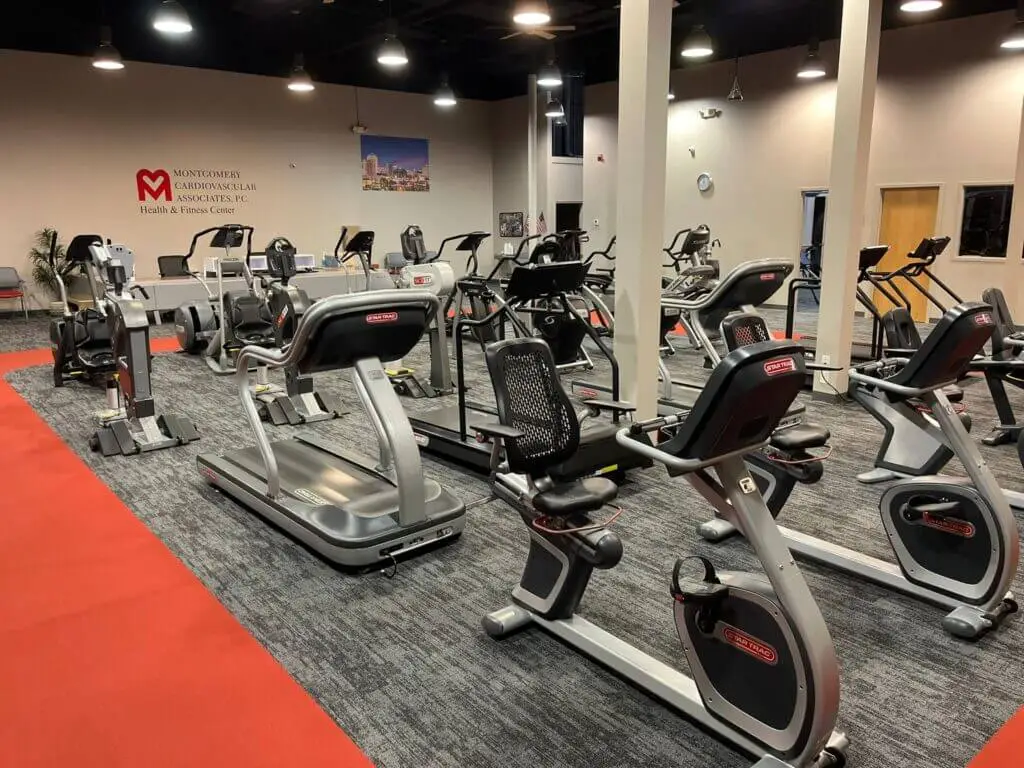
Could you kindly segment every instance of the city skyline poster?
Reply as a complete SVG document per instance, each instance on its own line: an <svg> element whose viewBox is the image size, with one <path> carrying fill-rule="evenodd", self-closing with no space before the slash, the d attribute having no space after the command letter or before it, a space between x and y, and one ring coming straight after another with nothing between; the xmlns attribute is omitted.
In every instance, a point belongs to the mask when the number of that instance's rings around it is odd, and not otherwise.
<svg viewBox="0 0 1024 768"><path fill-rule="evenodd" d="M361 138L361 159L363 191L395 191L428 192L430 188L429 161L429 140L423 139L363 134Z"/></svg>

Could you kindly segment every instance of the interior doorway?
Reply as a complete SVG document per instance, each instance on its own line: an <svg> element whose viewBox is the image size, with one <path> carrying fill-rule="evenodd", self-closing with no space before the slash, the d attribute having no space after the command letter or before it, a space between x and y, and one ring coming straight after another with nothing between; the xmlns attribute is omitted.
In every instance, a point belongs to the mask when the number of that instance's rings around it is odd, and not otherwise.
<svg viewBox="0 0 1024 768"><path fill-rule="evenodd" d="M562 232L580 229L580 218L582 207L582 202L556 202L555 221L555 232Z"/></svg>
<svg viewBox="0 0 1024 768"><path fill-rule="evenodd" d="M882 209L878 243L890 246L889 252L879 264L878 271L883 272L895 271L907 263L909 254L915 250L923 238L933 237L937 220L940 191L938 187L882 189ZM911 315L916 322L927 322L928 300L911 286L907 281L900 278L894 281L910 302ZM882 314L892 309L894 305L876 291L874 299ZM925 274L917 278L925 288L929 287L930 281Z"/></svg>
<svg viewBox="0 0 1024 768"><path fill-rule="evenodd" d="M820 278L822 253L824 242L824 232L828 193L827 190L812 190L803 192L803 214L800 258L801 276L812 278Z"/></svg>
<svg viewBox="0 0 1024 768"><path fill-rule="evenodd" d="M817 190L806 190L802 192L802 228L799 257L799 277L810 280L820 280L822 275L822 258L824 239L824 231L828 192L822 188ZM820 290L816 288L801 291L796 294L797 310L803 312L817 312L820 300Z"/></svg>

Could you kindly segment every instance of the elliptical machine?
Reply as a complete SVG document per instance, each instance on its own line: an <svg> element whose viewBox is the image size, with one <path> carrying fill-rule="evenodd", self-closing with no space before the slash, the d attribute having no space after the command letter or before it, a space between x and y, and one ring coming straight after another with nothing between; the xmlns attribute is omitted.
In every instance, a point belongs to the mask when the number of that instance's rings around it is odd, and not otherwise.
<svg viewBox="0 0 1024 768"><path fill-rule="evenodd" d="M898 567L856 551L785 528L780 529L792 552L950 610L941 624L951 635L974 640L995 628L1018 608L1010 589L1018 567L1020 552L1018 528L1005 495L942 389L955 380L988 341L994 328L991 306L971 302L948 310L918 350L910 358L892 358L861 364L850 371L850 394L877 417L887 409L914 410L909 401L922 402L934 417L951 450L965 466L967 479L936 475L907 478L891 484L880 497L882 523L897 560ZM720 541L738 531L733 521L717 518L698 526L699 534L709 541Z"/></svg>
<svg viewBox="0 0 1024 768"><path fill-rule="evenodd" d="M261 418L278 426L287 424L294 426L333 419L348 413L335 398L317 391L311 374L299 372L294 366L284 366L285 390L268 383L266 366L256 365L258 381L253 390ZM289 280L297 274L296 261L296 249L286 237L274 237L266 247L267 277L261 277L268 314L273 317L274 345L281 350L292 341L299 322L312 303L305 291L291 284Z"/></svg>
<svg viewBox="0 0 1024 768"><path fill-rule="evenodd" d="M440 260L448 243L459 242L454 250L469 253L467 268L475 271L478 250L483 241L490 237L490 233L474 232L444 238L437 253L426 250L422 230L413 224L401 232L402 254L394 254L389 267L396 287L402 289L429 290L439 297L440 303L437 316L428 328L430 356L430 379L425 383L420 380L413 369L407 367L400 361L391 361L386 371L398 395L416 398L435 398L453 393L447 337L447 322L446 313L456 295L456 281L451 264Z"/></svg>
<svg viewBox="0 0 1024 768"><path fill-rule="evenodd" d="M179 306L175 311L174 322L177 339L182 350L189 354L198 355L205 349L218 333L221 321L221 298L211 291L204 274L191 269L190 260L194 255L200 239L209 234L214 234L209 247L224 248L223 261L230 261L232 248L241 247L244 241L244 232L235 230L234 225L225 225L204 229L194 235L187 253L182 258L182 271L198 281L207 295L207 300L187 302ZM221 297L223 285L222 279L219 285ZM218 258L217 265L222 262Z"/></svg>
<svg viewBox="0 0 1024 768"><path fill-rule="evenodd" d="M133 290L148 299L146 289L131 284L134 276L133 253L122 245L105 244L100 235L77 235L69 244L66 258L81 267L90 280L94 307L72 313L63 281L57 280L64 310L63 317L50 325L54 358L54 385L61 388L67 379L86 378L94 382L102 378L106 386L107 410L97 414L98 429L90 439L90 448L106 456L139 454L186 444L200 439L194 423L180 416L166 415L157 416L152 390L149 324L144 305L133 296ZM57 237L55 232L51 245L51 262L54 256Z"/></svg>
<svg viewBox="0 0 1024 768"><path fill-rule="evenodd" d="M246 244L246 258L243 272L247 286L247 291L224 291L222 261L219 257L214 258L217 281L219 328L209 341L203 355L207 365L218 376L235 374L235 359L242 348L251 345L266 347L273 347L277 341L273 318L266 303L255 289L254 280L249 264L252 256L253 227L242 225L226 225L219 229L211 242L211 247L225 249L225 259L230 257L231 250L241 246L244 235Z"/></svg>
<svg viewBox="0 0 1024 768"><path fill-rule="evenodd" d="M749 534L766 574L720 572L702 557L703 577L683 578L684 559L676 561L670 588L677 632L693 677L655 659L583 618L578 610L594 569L612 569L623 557L622 541L605 526L615 514L616 485L601 477L554 483L548 469L578 450L579 425L560 382L550 350L538 339L516 339L490 345L485 353L498 404L499 423L476 427L493 441L492 482L495 495L515 507L529 530L530 548L519 585L512 590L513 605L484 616L483 627L491 637L503 637L533 623L652 694L724 740L755 756L755 768L820 768L845 765L846 737L834 731L839 703L839 671L834 647L823 617L742 462L742 455L763 445L801 389L805 370L801 348L790 342L766 342L734 351L720 364L690 413L635 423L618 431L618 442L646 458L665 464L672 477L683 476ZM676 432L670 440L655 449L646 435L666 429Z"/></svg>

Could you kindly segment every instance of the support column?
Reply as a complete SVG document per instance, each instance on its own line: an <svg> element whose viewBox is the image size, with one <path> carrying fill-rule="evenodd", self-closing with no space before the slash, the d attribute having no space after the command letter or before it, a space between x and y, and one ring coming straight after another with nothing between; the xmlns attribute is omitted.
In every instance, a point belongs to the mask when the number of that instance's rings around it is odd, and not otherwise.
<svg viewBox="0 0 1024 768"><path fill-rule="evenodd" d="M866 209L868 172L875 98L883 0L859 0L843 3L841 40L827 217L822 265L823 279L817 336L817 362L843 368L841 372L815 375L815 396L834 397L847 391L853 331L857 266Z"/></svg>
<svg viewBox="0 0 1024 768"><path fill-rule="evenodd" d="M1024 219L1024 107L1022 113L1018 144L1018 151L1014 182L1014 197L1010 222L1004 278L1001 286L1011 312L1016 320L1020 322L1019 318L1024 317L1024 307L1022 301L1024 294L1019 284L1024 275Z"/></svg>
<svg viewBox="0 0 1024 768"><path fill-rule="evenodd" d="M657 413L658 327L660 309L662 240L665 220L668 101L672 15L672 0L622 0L621 11L618 133L616 250L620 257L616 263L614 351L620 367L620 397L637 405L637 418L650 418Z"/></svg>
<svg viewBox="0 0 1024 768"><path fill-rule="evenodd" d="M537 157L538 93L537 75L530 74L528 84L528 131L527 135L528 171L528 191L527 216L529 227L525 234L530 235L535 233L538 201L538 161Z"/></svg>

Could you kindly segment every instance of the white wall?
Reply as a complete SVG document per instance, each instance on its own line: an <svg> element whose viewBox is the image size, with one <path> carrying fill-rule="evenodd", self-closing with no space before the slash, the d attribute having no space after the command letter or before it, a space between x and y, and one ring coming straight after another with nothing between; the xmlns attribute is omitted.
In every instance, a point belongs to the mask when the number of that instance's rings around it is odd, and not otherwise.
<svg viewBox="0 0 1024 768"><path fill-rule="evenodd" d="M354 88L323 85L307 96L290 93L281 79L133 63L122 73L99 73L82 58L4 51L0 53L0 159L0 228L7 240L0 262L28 273L26 254L34 231L44 226L56 226L65 238L81 232L98 232L126 243L136 251L139 276L155 276L157 255L184 252L194 232L227 220L254 225L259 248L277 234L288 236L301 251L319 253L333 247L340 224L354 224L377 231L377 253L399 249L399 232L408 224L421 224L431 247L450 234L477 229L492 230L492 147L488 104L463 101L452 111L437 110L428 96L359 90L360 119L373 133L430 139L431 192L427 193L362 192L359 141L349 130L355 119ZM208 168L236 170L257 189L230 215L142 214L134 175L141 169Z"/></svg>
<svg viewBox="0 0 1024 768"><path fill-rule="evenodd" d="M720 62L671 73L677 99L670 107L666 240L679 228L707 222L724 244L720 256L726 268L748 259L776 257L797 259L802 238L802 190L827 188L834 117L835 81L801 82L794 77L804 51L795 48L743 59L740 75L746 101L734 104L725 100L732 81L732 63ZM951 281L964 296L972 298L1002 279L1003 260L969 261L957 259L963 184L1013 181L1024 87L1024 57L1002 54L997 43L1012 21L1012 14L991 14L951 22L924 24L883 34L870 178L871 197L863 237L865 244L878 240L882 186L942 185L937 233L953 236L954 240L937 273ZM585 220L614 221L617 84L609 83L587 88L585 131ZM696 177L706 170L715 178L715 190L704 195L697 190ZM723 109L723 117L704 121L697 112L706 106ZM823 56L835 67L838 45L833 41L822 46Z"/></svg>

